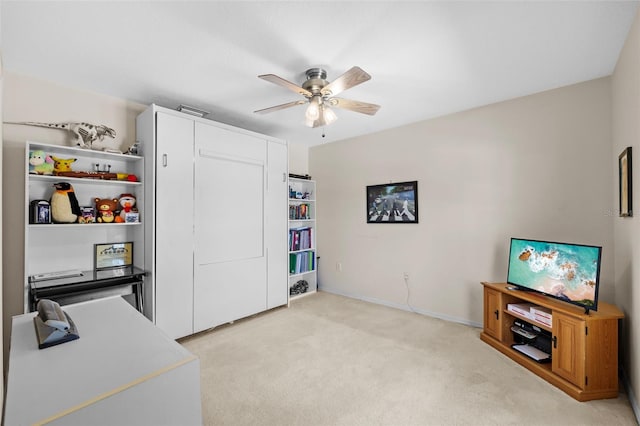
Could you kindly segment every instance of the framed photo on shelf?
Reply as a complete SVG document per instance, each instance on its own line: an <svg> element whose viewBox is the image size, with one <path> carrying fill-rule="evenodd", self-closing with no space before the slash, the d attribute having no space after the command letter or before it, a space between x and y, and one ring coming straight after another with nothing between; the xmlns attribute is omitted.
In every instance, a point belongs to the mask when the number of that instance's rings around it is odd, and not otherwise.
<svg viewBox="0 0 640 426"><path fill-rule="evenodd" d="M366 186L367 217L367 223L418 223L418 181L409 181L403 182Z"/></svg>
<svg viewBox="0 0 640 426"><path fill-rule="evenodd" d="M124 267L133 265L133 242L120 242L116 243L112 243L94 244L94 266L95 270L99 270L111 268Z"/></svg>
<svg viewBox="0 0 640 426"><path fill-rule="evenodd" d="M632 147L627 147L619 156L619 217L629 217L633 216L632 209Z"/></svg>

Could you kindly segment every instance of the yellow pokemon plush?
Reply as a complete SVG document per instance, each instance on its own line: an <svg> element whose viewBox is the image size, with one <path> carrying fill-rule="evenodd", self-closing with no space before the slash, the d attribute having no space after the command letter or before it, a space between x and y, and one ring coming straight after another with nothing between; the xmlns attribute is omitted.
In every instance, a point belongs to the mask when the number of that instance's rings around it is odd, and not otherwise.
<svg viewBox="0 0 640 426"><path fill-rule="evenodd" d="M64 159L63 159L53 156L50 157L54 160L54 172L68 172L72 171L71 166L71 164L77 160L76 158Z"/></svg>

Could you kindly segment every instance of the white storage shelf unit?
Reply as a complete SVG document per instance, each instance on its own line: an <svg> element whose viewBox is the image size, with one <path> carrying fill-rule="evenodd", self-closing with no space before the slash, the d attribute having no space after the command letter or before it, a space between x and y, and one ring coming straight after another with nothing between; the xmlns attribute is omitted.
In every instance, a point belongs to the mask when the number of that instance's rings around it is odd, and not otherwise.
<svg viewBox="0 0 640 426"><path fill-rule="evenodd" d="M93 250L96 243L126 242L130 241L134 243L134 265L144 270L144 242L143 237L144 195L142 178L143 174L143 157L33 142L27 142L25 149L25 200L24 311L28 313L28 277L35 274L66 270L92 270L94 266ZM34 200L50 200L56 182L67 182L71 184L81 207L88 206L95 207L95 198L104 198L115 199L125 193L133 194L136 198L135 206L139 213L139 221L134 223L104 223L30 224L30 202ZM135 174L138 181L118 180L107 180L47 175L29 174L29 152L41 149L48 155L66 159L73 158L78 159L71 164L72 171L96 171L96 164L102 170L110 166L111 173Z"/></svg>
<svg viewBox="0 0 640 426"><path fill-rule="evenodd" d="M317 258L316 249L317 245L316 220L316 189L315 181L311 180L289 177L289 282L290 300L317 292ZM301 281L307 282L308 287L304 293L296 293L297 284ZM296 243L295 238L296 233L305 243Z"/></svg>

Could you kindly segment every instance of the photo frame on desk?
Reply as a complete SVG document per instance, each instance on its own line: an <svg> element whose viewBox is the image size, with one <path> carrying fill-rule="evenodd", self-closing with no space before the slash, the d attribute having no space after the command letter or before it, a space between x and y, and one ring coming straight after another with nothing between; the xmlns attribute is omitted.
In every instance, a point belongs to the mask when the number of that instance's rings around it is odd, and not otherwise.
<svg viewBox="0 0 640 426"><path fill-rule="evenodd" d="M114 243L110 243L94 244L94 269L98 270L130 266L133 266L133 242L118 242Z"/></svg>
<svg viewBox="0 0 640 426"><path fill-rule="evenodd" d="M417 224L419 219L418 212L418 181L403 182L366 186L367 218L367 223L412 223Z"/></svg>

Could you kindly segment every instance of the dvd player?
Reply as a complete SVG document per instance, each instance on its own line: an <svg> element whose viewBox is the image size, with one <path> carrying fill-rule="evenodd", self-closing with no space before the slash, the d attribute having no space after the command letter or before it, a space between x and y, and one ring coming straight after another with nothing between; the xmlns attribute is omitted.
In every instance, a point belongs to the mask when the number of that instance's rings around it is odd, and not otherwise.
<svg viewBox="0 0 640 426"><path fill-rule="evenodd" d="M539 349L527 344L515 344L511 347L518 351L540 363L547 362L551 360L551 355Z"/></svg>

